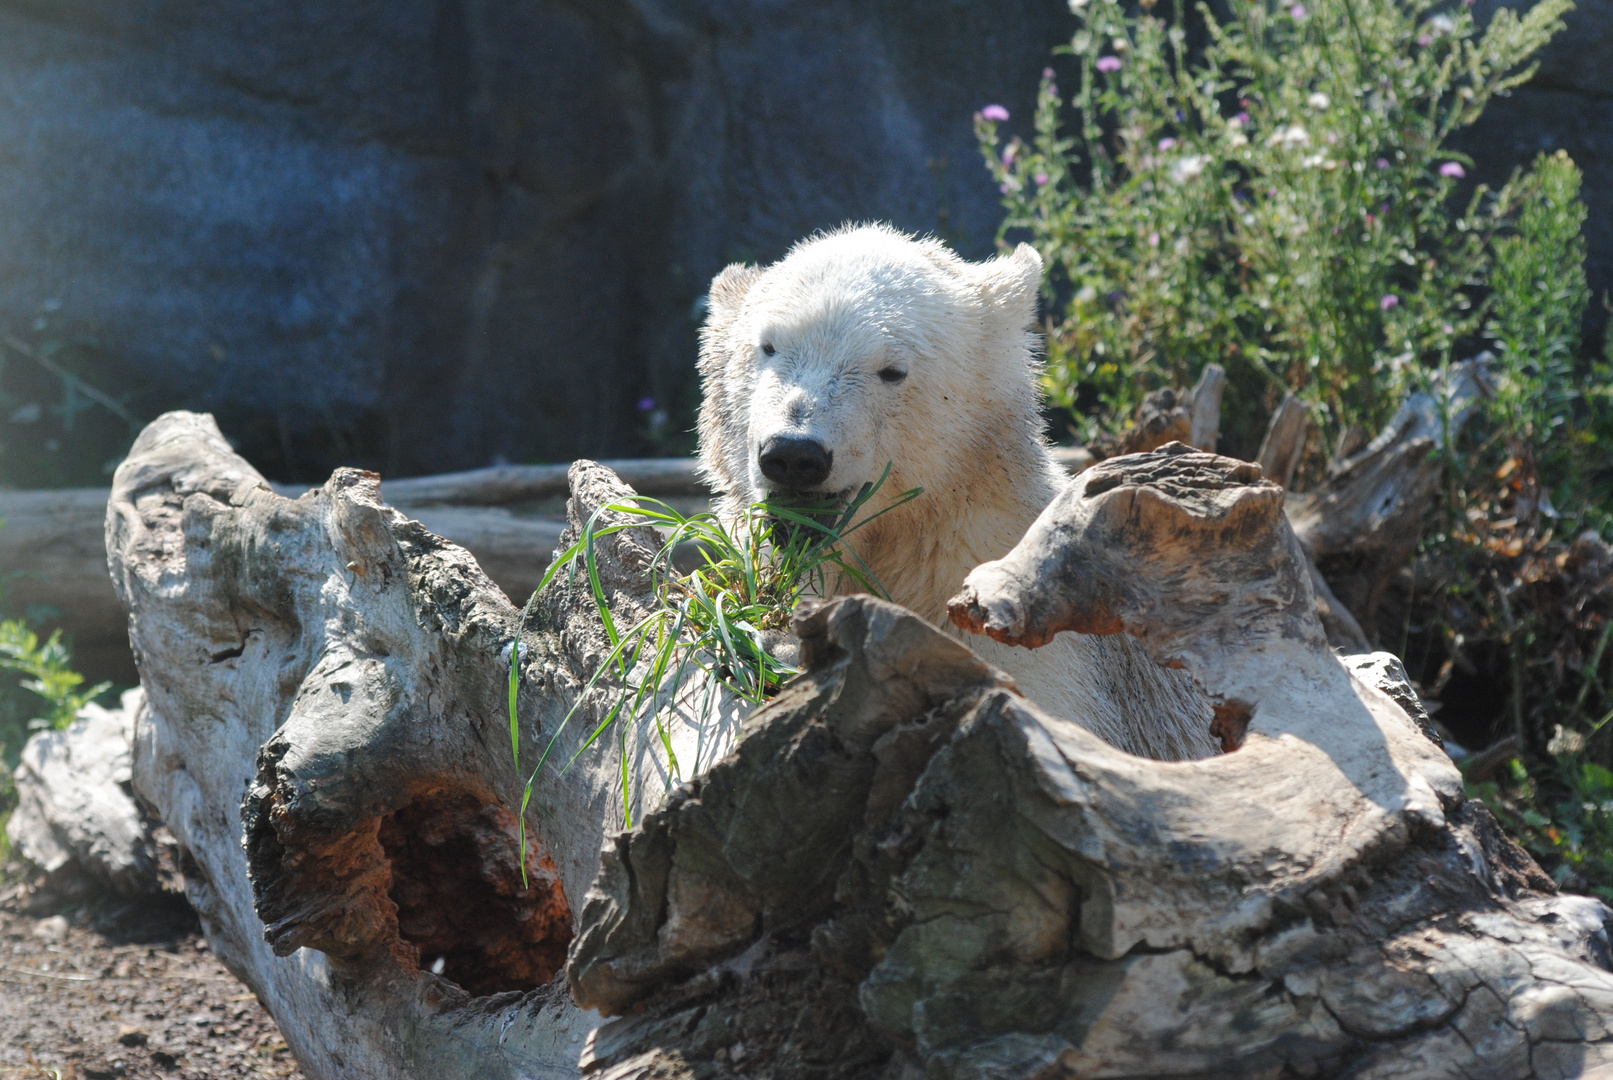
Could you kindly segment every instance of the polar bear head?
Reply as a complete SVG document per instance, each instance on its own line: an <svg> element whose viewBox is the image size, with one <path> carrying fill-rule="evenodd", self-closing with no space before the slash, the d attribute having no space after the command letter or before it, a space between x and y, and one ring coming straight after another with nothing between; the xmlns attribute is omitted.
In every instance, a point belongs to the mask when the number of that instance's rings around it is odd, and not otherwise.
<svg viewBox="0 0 1613 1080"><path fill-rule="evenodd" d="M731 264L712 282L699 362L704 394L699 426L702 466L731 513L771 495L849 497L892 466L887 495L917 487L963 514L980 484L1014 487L1009 465L1044 473L1034 317L1042 260L1029 245L981 263L966 262L934 239L918 239L882 224L849 227L800 242L780 261L766 267Z"/></svg>

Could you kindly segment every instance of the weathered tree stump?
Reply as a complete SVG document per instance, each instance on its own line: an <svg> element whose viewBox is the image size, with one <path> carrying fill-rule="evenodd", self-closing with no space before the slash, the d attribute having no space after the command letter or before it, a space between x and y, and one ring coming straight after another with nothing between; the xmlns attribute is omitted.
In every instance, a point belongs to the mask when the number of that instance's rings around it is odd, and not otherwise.
<svg viewBox="0 0 1613 1080"><path fill-rule="evenodd" d="M1089 449L1097 459L1152 450L1170 442L1179 441L1212 452L1218 440L1221 406L1226 380L1224 368L1214 363L1206 365L1194 387L1186 390L1166 388L1150 392L1138 407L1132 426L1118 436L1100 434Z"/></svg>
<svg viewBox="0 0 1613 1080"><path fill-rule="evenodd" d="M1216 731L1230 752L1200 762L1137 759L1035 706L962 645L903 609L861 596L806 606L795 619L805 673L744 721L727 756L670 791L642 782L634 827L624 831L613 740L538 776L525 853L516 852L514 808L525 778L512 764L503 693L517 613L465 554L384 505L374 476L345 470L295 503L268 491L203 417L170 413L144 433L116 480L107 536L149 700L137 724L134 782L179 839L189 892L221 957L269 1004L309 1077L598 1077L1571 1076L1612 1058L1613 984L1601 904L1562 895L1462 792L1449 760L1376 680L1404 694L1392 669L1365 663L1355 675L1327 650L1303 554L1282 513L1282 493L1253 466L1176 447L1107 461L1082 474L1005 560L977 569L954 608L955 619L1007 641L1040 642L1059 632L1135 633L1160 662L1185 667L1218 702ZM590 601L555 584L523 633L522 767L531 767L605 649ZM649 536L624 532L603 543L605 587L624 616L647 605ZM572 473L573 519L626 492L601 468L581 462ZM554 752L566 762L603 716L589 700ZM653 779L659 766L628 747L631 770Z"/></svg>

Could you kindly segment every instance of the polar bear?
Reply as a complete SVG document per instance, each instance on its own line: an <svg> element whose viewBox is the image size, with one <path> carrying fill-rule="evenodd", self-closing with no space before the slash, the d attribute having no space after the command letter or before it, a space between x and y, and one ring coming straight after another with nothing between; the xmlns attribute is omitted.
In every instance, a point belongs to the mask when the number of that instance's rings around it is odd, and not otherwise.
<svg viewBox="0 0 1613 1080"><path fill-rule="evenodd" d="M731 264L712 283L698 361L704 395L699 420L700 460L706 479L722 496L718 514L731 519L762 498L779 494L848 497L892 467L883 495L922 486L925 494L871 523L849 541L894 600L953 633L945 607L975 565L1005 556L1068 479L1046 446L1038 386L1038 339L1032 330L1042 262L1030 245L981 263L968 263L939 243L876 224L848 227L802 241L771 267ZM1158 667L1129 636L1095 637L1064 633L1037 651L1008 647L984 637L968 637L967 645L1007 672L1028 696L1131 753L1158 759L1195 759L1218 753L1208 701L1184 675Z"/></svg>

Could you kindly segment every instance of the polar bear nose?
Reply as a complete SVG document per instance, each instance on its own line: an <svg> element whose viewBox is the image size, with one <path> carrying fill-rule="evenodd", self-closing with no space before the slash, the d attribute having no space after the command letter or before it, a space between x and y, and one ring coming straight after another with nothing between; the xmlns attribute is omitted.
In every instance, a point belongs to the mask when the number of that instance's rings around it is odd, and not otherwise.
<svg viewBox="0 0 1613 1080"><path fill-rule="evenodd" d="M806 491L819 486L828 478L832 467L832 453L816 440L794 436L773 436L764 443L759 452L759 466L765 478L780 488L791 491Z"/></svg>

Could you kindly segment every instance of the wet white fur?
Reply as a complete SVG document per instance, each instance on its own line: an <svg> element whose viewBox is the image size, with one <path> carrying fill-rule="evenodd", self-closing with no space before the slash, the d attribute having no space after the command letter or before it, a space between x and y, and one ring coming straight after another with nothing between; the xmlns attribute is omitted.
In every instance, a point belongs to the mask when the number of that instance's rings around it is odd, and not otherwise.
<svg viewBox="0 0 1613 1080"><path fill-rule="evenodd" d="M700 436L702 466L731 516L770 492L757 461L760 445L777 433L815 438L834 454L826 491L849 494L893 466L881 498L918 486L926 493L856 533L852 543L894 600L947 628L946 603L975 565L1007 554L1067 478L1047 451L1040 412L1038 340L1033 329L1042 261L1029 245L982 263L965 262L934 239L917 239L884 225L864 225L802 240L781 261L764 268L732 264L713 281L699 364L703 385ZM1164 759L1199 758L1215 752L1207 700L1182 676L1155 666L1130 637L1099 638L1067 633L1037 651L1013 648L958 632L975 651L1010 673L1028 696L1130 752ZM878 373L892 369L906 373L900 382L886 382Z"/></svg>

